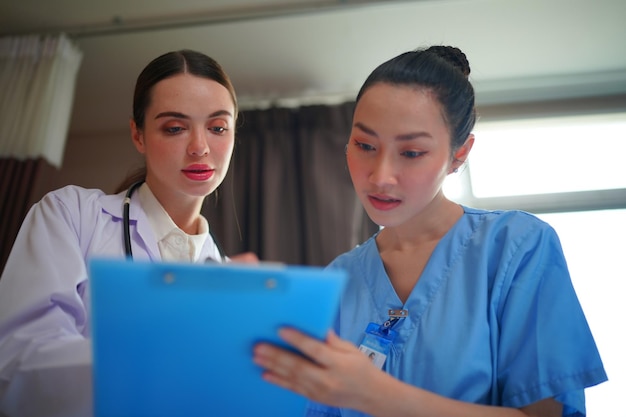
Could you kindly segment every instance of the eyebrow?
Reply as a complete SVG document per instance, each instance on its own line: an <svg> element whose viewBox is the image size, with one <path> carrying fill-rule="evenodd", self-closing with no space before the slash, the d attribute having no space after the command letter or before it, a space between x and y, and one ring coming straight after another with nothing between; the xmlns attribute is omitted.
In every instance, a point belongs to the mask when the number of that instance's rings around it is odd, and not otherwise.
<svg viewBox="0 0 626 417"><path fill-rule="evenodd" d="M172 111L165 111L167 112L162 112L156 115L155 119L166 117L173 117L183 119L190 119L190 117L183 113ZM212 118L220 116L226 116L233 117L231 113L226 110L218 110L208 115L208 118Z"/></svg>
<svg viewBox="0 0 626 417"><path fill-rule="evenodd" d="M402 141L406 141L421 138L432 138L432 135L430 133L423 131L419 131L413 132L403 134L396 136L396 140ZM372 129L360 122L355 122L354 127L360 130L369 135L373 136L378 137L378 134Z"/></svg>

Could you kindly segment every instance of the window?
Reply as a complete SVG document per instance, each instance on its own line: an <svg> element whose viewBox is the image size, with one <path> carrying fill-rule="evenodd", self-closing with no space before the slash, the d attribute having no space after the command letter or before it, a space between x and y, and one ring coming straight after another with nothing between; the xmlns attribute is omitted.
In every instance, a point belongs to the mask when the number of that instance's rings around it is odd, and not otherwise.
<svg viewBox="0 0 626 417"><path fill-rule="evenodd" d="M476 198L530 195L626 188L626 173L624 169L626 152L626 112L617 114L568 117L490 123L478 127L476 133L478 139L471 153L471 163L472 192Z"/></svg>
<svg viewBox="0 0 626 417"><path fill-rule="evenodd" d="M588 416L619 417L621 396L626 390L626 345L622 321L626 316L626 304L623 300L626 274L621 262L626 253L626 175L624 171L626 150L626 112L610 114L477 123L475 131L476 141L467 165L458 175L450 175L444 187L447 196L461 203L475 207L490 209L522 209L533 213L553 226L559 235L568 264L574 285L602 357L609 381L586 390Z"/></svg>

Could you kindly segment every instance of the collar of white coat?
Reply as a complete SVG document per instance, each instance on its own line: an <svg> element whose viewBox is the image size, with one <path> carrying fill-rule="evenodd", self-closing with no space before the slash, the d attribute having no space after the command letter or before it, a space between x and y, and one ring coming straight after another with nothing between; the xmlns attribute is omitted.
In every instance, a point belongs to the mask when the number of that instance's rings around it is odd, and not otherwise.
<svg viewBox="0 0 626 417"><path fill-rule="evenodd" d="M181 230L173 221L169 215L156 198L150 189L147 183L143 183L137 191L139 201L149 220L151 227L158 242L161 254L164 260L178 260L197 261L200 257L203 246L208 236L209 227L206 218L200 214L198 229L198 234L190 235Z"/></svg>

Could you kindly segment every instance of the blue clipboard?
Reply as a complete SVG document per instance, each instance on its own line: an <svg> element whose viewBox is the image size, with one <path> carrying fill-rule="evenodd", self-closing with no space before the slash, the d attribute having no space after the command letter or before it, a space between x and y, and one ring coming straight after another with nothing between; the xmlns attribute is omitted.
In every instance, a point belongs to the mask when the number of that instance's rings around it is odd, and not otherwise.
<svg viewBox="0 0 626 417"><path fill-rule="evenodd" d="M153 263L124 260L94 259L89 264L93 355L94 413L96 417L222 416L237 417L265 415L291 417L303 415L307 400L301 396L263 381L261 377L262 370L252 362L252 346L260 340L282 345L276 334L280 326L292 326L320 339L324 338L334 322L347 277L343 271L301 266L165 263Z"/></svg>

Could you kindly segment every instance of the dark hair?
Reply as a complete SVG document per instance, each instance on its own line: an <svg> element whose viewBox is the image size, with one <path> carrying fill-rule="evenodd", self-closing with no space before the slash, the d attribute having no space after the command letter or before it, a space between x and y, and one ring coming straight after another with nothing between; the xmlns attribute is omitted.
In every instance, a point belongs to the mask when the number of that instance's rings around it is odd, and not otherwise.
<svg viewBox="0 0 626 417"><path fill-rule="evenodd" d="M475 98L473 87L468 79L470 72L469 63L464 53L459 48L448 46L432 46L427 49L417 49L413 51L403 53L379 65L368 77L358 93L356 101L358 102L366 90L377 83L386 83L394 85L420 86L430 90L441 104L443 111L443 116L451 136L451 148L453 152L463 145L473 128L476 121Z"/></svg>
<svg viewBox="0 0 626 417"><path fill-rule="evenodd" d="M138 129L144 129L145 113L151 102L151 95L153 87L159 82L167 78L183 73L187 73L216 81L229 91L234 105L234 116L236 119L238 112L238 105L234 88L229 77L218 62L212 58L202 53L190 50L178 50L161 55L150 62L139 75L136 82L133 101L133 119ZM118 186L115 190L116 193L125 190L131 185L136 182L145 180L146 174L146 168L142 167L127 176Z"/></svg>
<svg viewBox="0 0 626 417"><path fill-rule="evenodd" d="M230 79L218 62L203 53L190 50L180 50L166 53L156 58L149 63L138 76L135 86L133 104L133 118L138 128L143 128L145 119L145 111L150 104L152 88L160 81L178 74L187 73L216 81L228 90L232 98L235 109L234 117L237 117L238 106L235 91Z"/></svg>

